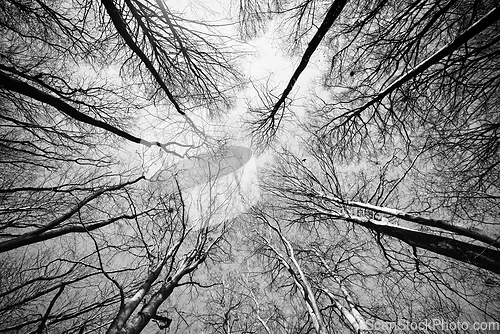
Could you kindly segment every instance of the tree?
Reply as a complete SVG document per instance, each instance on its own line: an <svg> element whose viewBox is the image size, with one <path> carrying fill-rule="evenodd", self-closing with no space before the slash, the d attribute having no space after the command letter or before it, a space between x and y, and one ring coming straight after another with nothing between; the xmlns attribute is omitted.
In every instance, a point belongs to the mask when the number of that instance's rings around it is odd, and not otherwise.
<svg viewBox="0 0 500 334"><path fill-rule="evenodd" d="M210 147L207 137L187 115L194 106L205 108L214 114L217 108L231 105L228 92L238 85L239 76L233 65L233 55L220 50L224 38L218 38L211 23L188 20L170 11L162 1L146 4L142 2L42 1L28 2L8 1L1 4L0 16L2 41L0 51L1 159L1 248L3 265L1 315L3 332L85 332L109 328L110 332L140 332L152 318L161 319L157 309L180 284L207 258L225 232L206 228L194 230L188 226L182 203L177 203L175 214L158 192L149 192L143 169L122 164L123 140L148 147L157 146L168 154L180 157L203 144ZM176 134L183 132L190 140L183 142L179 136L168 136L152 141L137 136L131 124L149 116L170 118ZM165 97L180 116L178 120L167 112L152 114L152 107L162 105Z"/></svg>
<svg viewBox="0 0 500 334"><path fill-rule="evenodd" d="M157 189L146 198L147 191L143 188L130 188L145 178L141 177L137 180L97 191L79 202L68 212L47 223L38 217L31 226L21 210L11 213L9 221L22 220L25 224L20 226L11 224L7 230L32 230L2 242L2 250L6 255L3 259L6 268L2 286L2 318L10 320L3 323L2 330L7 331L53 330L75 332L109 328L108 333L139 333L152 319L162 321L161 326L167 326L167 317L158 315L158 309L177 287L189 284L191 273L212 254L224 236L225 229L219 225L207 225L201 228L188 219L181 194L166 194ZM129 206L130 214L123 217L123 205ZM110 218L99 221L98 211ZM65 190L76 197L76 190ZM26 268L17 273L15 268ZM49 308L42 307L50 302Z"/></svg>
<svg viewBox="0 0 500 334"><path fill-rule="evenodd" d="M181 19L170 11L161 1L148 5L127 1L119 8L111 1L102 1L102 8L91 2L84 2L68 8L64 4L39 2L26 5L13 1L4 4L2 31L7 44L2 53L1 70L3 93L18 101L30 101L57 109L71 120L90 125L112 133L135 143L142 143L148 146L157 145L167 150L168 143L163 145L140 138L119 128L129 116L131 111L145 108L152 102L157 104L164 94L179 114L183 115L188 125L198 131L195 125L185 113L192 105L206 105L212 113L223 104L230 105L230 100L225 94L238 83L238 77L228 53L224 53L214 46L216 35L212 34L210 24L193 21L186 22L187 26L178 23ZM105 78L112 73L111 67L119 68L121 77L114 81L125 81L123 86ZM150 95L146 102L138 89ZM43 39L33 35L32 31L40 31ZM203 30L196 30L188 25L202 26ZM37 57L29 57L37 49ZM106 10L107 16L101 11Z"/></svg>
<svg viewBox="0 0 500 334"><path fill-rule="evenodd" d="M374 327L374 320L381 324L396 324L400 326L425 319L438 319L449 321L483 318L488 322L497 317L495 307L489 308L488 304L494 302L498 292L485 290L486 286L478 283L493 275L472 269L467 265L462 266L421 250L416 251L401 242L373 233L349 221L320 212L312 205L317 198L307 200L303 190L298 187L299 181L308 186L309 177L296 171L297 166L289 163L292 157L281 151L281 163L273 165L266 171L269 179L277 182L264 185L271 194L264 199L260 209L252 212L247 225L242 227L246 237L243 245L252 245L250 253L258 263L238 270L249 273L247 277L256 277L257 284L248 279L243 280L243 286L234 288L225 281L224 287L234 291L224 293L224 297L246 296L238 300L237 318L247 320L246 324L257 323L245 317L244 305L255 298L257 304L264 299L271 305L257 287L261 286L287 302L279 308L288 314L287 319L305 319L305 324L297 328L297 332L308 332L318 325L316 314L322 319L322 331L334 333L357 332ZM355 215L372 216L367 210L358 210ZM464 311L469 307L475 307L476 311ZM266 327L262 326L259 331L266 332ZM317 170L314 176L323 177ZM354 217L353 209L347 208ZM329 184L324 179L321 185ZM295 182L294 190L289 186Z"/></svg>
<svg viewBox="0 0 500 334"><path fill-rule="evenodd" d="M498 331L500 285L499 196L498 5L490 0L406 1L247 1L182 5L159 0L7 1L0 3L0 262L0 332L38 333L59 332L160 333L366 333L379 325L412 324L430 320L484 322ZM248 62L249 52L243 45L272 27L280 48L296 62L289 77L279 83L270 76L260 81L250 74L246 79L257 95L243 116L251 125L237 137L253 136L256 149L268 150L270 162L260 170L261 199L258 205L243 194L257 178L244 179L237 172L253 154L211 128L235 122L221 118L227 110L233 113L243 81L237 62ZM301 95L311 65L321 70L307 101ZM220 6L225 18L210 22L203 18ZM237 202L252 209L243 216L229 206ZM280 136L290 129L290 139ZM161 170L147 170L152 164Z"/></svg>
<svg viewBox="0 0 500 334"><path fill-rule="evenodd" d="M497 52L496 44L498 8L490 1L452 1L441 3L379 1L370 6L352 2L345 5L327 34L320 34L322 25L316 22L316 11L326 10L324 16L329 17L325 7L313 1L291 3L287 9L281 9L275 14L286 22L292 22L295 41L310 38L301 60L283 93L277 96L275 107L269 106L269 99L263 100L264 106L255 109L256 117L254 124L257 140L263 137L266 144L275 135L284 115L278 116L276 110L283 104L318 44L317 36L323 36L326 52L330 53L330 69L324 77L326 87L333 91L331 102L318 97L313 101L314 109L311 121L315 129L332 138L331 144L338 147L337 153L343 158L351 159L363 152L378 151L390 143L399 141L403 149L415 152L426 151L424 158L437 165L445 161L449 167L439 171L439 175L458 174L465 176L450 185L459 193L461 185L467 186L463 193L482 192L495 188L497 160L495 154L498 148L497 113L490 114L491 106L496 106ZM307 34L315 24L320 27L314 37ZM452 151L461 153L450 158L447 154ZM484 93L477 88L488 87ZM441 185L451 184L446 179Z"/></svg>
<svg viewBox="0 0 500 334"><path fill-rule="evenodd" d="M362 329L367 324L365 319L397 322L400 317L404 319L420 319L431 317L426 305L440 305L436 310L440 316L449 311L450 318L471 316L460 311L467 305L473 306L484 319L496 319L497 313L487 305L495 299L496 292L485 292L485 283L488 277L497 275L498 254L495 237L440 219L371 204L387 195L385 203L405 203L406 198L396 201L404 192L397 186L405 183L401 178L391 182L390 175L371 170L371 166L352 168L334 164L333 149L319 149L315 144L310 152L293 153L286 150L280 151L276 163L267 170L265 188L271 196L260 217L279 238L273 243L266 234L258 234L268 252L267 257L276 263L282 263L282 267L270 265L270 274L275 277L288 271L293 280L305 277L318 303L327 303L318 308L324 318L328 317L328 300L338 314L338 318L323 323L344 323L354 330ZM407 295L408 291L418 291L419 298ZM283 250L277 250L280 239L285 246ZM287 286L273 278L277 286ZM484 269L479 270L470 266L471 264ZM479 286L471 282L484 282ZM306 164L302 156L308 156ZM410 305L407 310L401 305Z"/></svg>
<svg viewBox="0 0 500 334"><path fill-rule="evenodd" d="M299 64L295 70L282 94L279 95L279 99L271 106L266 104L260 109L254 109L252 113L257 113L258 117L254 124L255 129L253 131L257 132L256 137L261 137L262 145L266 145L276 134L278 128L284 116L287 101L294 86L301 74L306 68L312 55L316 50L320 43L341 13L347 1L343 0L334 1L324 16L325 16L314 35L309 42L307 47L301 59ZM312 9L307 9L311 5L309 1L305 1L295 8L299 13L296 19L300 22L306 14L305 13ZM244 7L240 11L245 12ZM270 109L269 114L265 113Z"/></svg>
<svg viewBox="0 0 500 334"><path fill-rule="evenodd" d="M329 71L324 71L325 88L331 92L330 99L318 94L313 97L302 136L311 143L304 152L293 154L286 150L278 150L279 163L270 170L269 189L275 196L281 210L290 210L301 221L313 216L348 222L368 228L391 266L393 255L386 251L389 246L399 248L398 243L385 245L384 235L401 240L409 245L409 253L418 259L421 248L498 273L498 195L497 83L497 61L498 7L489 1L437 2L401 2L380 1L369 6L351 2L346 5L324 39L323 50L329 53ZM283 21L307 22L306 28L295 23L295 35L313 42L312 35L297 33L312 29L314 20L303 20L303 15L293 15ZM267 117L273 117L273 109L265 106L255 120L260 125ZM276 128L257 128L256 136L276 135ZM293 3L289 8L312 8L314 2ZM276 13L279 18L294 12L290 10ZM308 56L310 43L303 52L303 58ZM281 94L275 100L280 101L288 95ZM318 4L317 10L327 9ZM412 260L418 268L419 260Z"/></svg>

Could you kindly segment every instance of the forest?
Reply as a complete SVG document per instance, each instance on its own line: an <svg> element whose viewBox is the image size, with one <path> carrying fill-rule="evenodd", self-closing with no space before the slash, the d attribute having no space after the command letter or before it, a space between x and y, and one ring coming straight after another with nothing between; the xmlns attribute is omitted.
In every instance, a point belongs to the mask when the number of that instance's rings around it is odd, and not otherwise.
<svg viewBox="0 0 500 334"><path fill-rule="evenodd" d="M0 333L136 333L257 334L500 333L500 3L496 0L58 0L0 0Z"/></svg>

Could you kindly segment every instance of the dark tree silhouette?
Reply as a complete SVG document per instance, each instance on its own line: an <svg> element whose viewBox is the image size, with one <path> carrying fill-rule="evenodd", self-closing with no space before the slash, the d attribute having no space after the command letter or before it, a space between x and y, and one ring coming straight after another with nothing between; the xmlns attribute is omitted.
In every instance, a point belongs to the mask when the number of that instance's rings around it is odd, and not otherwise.
<svg viewBox="0 0 500 334"><path fill-rule="evenodd" d="M228 1L218 5L232 17L210 22L211 5L191 1L189 6L161 0L5 1L0 2L0 291L0 333L159 333L369 333L375 322L395 324L429 320L483 322L498 332L500 289L500 219L499 5L491 0L398 1L392 0L360 1L274 0ZM212 125L220 126L218 117L236 106L243 80L237 65L250 59L246 44L267 30L295 64L286 80L246 78L257 95L243 116L251 125L237 137L253 139L258 149L269 149L258 163L261 202L235 219L232 211L216 212L242 194L255 177L240 178L234 158L228 165L223 145L227 138L214 140ZM304 100L302 84L313 66L319 72L314 89ZM163 168L150 179L148 165L161 162ZM216 183L223 178L235 181L234 188ZM184 177L173 168L193 168ZM162 161L143 158L149 154Z"/></svg>

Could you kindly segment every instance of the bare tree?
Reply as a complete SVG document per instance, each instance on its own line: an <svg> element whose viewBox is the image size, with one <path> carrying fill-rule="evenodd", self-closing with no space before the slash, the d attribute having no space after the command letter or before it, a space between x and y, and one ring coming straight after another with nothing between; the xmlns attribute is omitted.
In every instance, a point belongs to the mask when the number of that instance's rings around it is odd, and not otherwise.
<svg viewBox="0 0 500 334"><path fill-rule="evenodd" d="M328 86L340 92L332 103L325 101L318 103L317 119L312 120L314 131L320 130L323 136L322 145L331 145L337 148L335 154L341 159L355 159L387 150L400 149L405 162L417 171L425 168L429 172L421 173L420 180L428 192L432 209L440 208L450 210L452 215L471 220L477 219L470 214L474 207L484 208L486 214L478 220L484 222L497 219L498 147L497 118L498 64L497 60L498 8L488 1L450 2L439 4L408 3L400 11L387 2L378 12L359 22L373 22L373 30L367 30L360 25L354 27L346 42L331 52L335 60L325 80ZM396 14L387 22L378 20L392 11ZM344 68L352 68L350 76Z"/></svg>
<svg viewBox="0 0 500 334"><path fill-rule="evenodd" d="M277 267L274 268L275 273L272 275L276 275L282 270L278 269L281 267L290 274L293 284L292 290L298 291L301 297L305 302L310 321L311 321L317 333L325 333L325 322L319 308L317 298L313 291L309 280L302 269L297 259L292 245L288 239L284 236L279 224L268 223L269 228L276 233L284 249L283 254L273 243L273 242L260 233L257 234L259 238L263 243L264 251L268 251L271 253L270 257L277 260Z"/></svg>
<svg viewBox="0 0 500 334"><path fill-rule="evenodd" d="M324 224L330 228L350 231L378 249L365 271L377 260L386 261L389 276L418 278L423 286L438 292L437 297L426 294L425 300L432 304L452 292L453 302L445 306L456 315L464 305L472 305L483 318L494 319L498 316L487 304L499 292L485 293L484 285L472 287L474 280L485 282L499 273L498 230L498 83L498 5L489 1L403 2L377 1L373 3L348 2L325 36L322 50L330 60L330 68L324 71L324 87L331 92L329 98L313 96L305 121L306 151L289 152L296 148L291 143L277 153L279 162L267 171L269 177L265 187L275 198L273 216L276 211L286 212L293 218L279 219L277 224L298 226ZM397 313L382 312L365 304L359 314L382 319L394 318ZM294 22L310 22L290 11L275 13L278 18L289 15ZM376 291L387 300L393 310L401 308L386 291ZM454 266L461 268L464 281L449 279ZM268 114L260 113L257 118L264 124ZM275 96L278 101L287 94ZM310 35L298 35L307 40ZM256 133L264 138L267 133Z"/></svg>
<svg viewBox="0 0 500 334"><path fill-rule="evenodd" d="M276 161L263 171L263 200L246 217L234 219L235 212L222 212L246 187L226 162L218 141L205 134L193 116L210 118L231 107L241 79L236 67L238 41L224 33L234 22L209 22L189 16L190 8L181 13L164 0L39 1L25 2L11 0L0 3L0 267L0 332L135 333L161 331L227 333L364 333L374 321L396 322L438 318L453 321L498 321L500 283L499 182L498 6L490 0L401 1L248 1L237 4L242 37L249 39L264 31L267 20L275 20L283 48L299 57L294 72L281 88L255 84L262 105L251 105L254 136L265 146L275 139L284 119L293 114L296 85L316 56L326 56L329 64L324 70L322 98L313 95L300 129L304 142L276 150ZM196 165L185 184L169 164L163 167L157 179L147 180L142 167L130 163L130 148L138 144L177 158L192 157L203 144L209 153L194 158L214 158ZM152 118L163 121L151 134L137 124ZM224 176L235 180L235 187L220 181Z"/></svg>
<svg viewBox="0 0 500 334"><path fill-rule="evenodd" d="M220 48L228 40L217 35L215 26L205 21L193 21L169 10L163 2L148 3L131 1L73 2L38 1L32 2L7 1L0 4L0 172L0 214L2 218L0 241L3 266L0 308L2 332L87 332L107 330L111 332L140 332L153 318L166 328L170 318L161 316L157 309L179 285L190 284L190 275L209 255L221 239L224 229L192 229L181 203L173 206L157 191L149 192L142 168L124 163L121 151L125 142L159 147L171 155L184 156L178 150L191 150L207 137L186 114L195 108L207 108L214 114L231 105L230 90L237 87L239 78L232 55ZM159 139L141 138L131 126L154 107L161 107L165 98L180 115L178 120L167 112L160 116L166 120L171 119L176 132L191 132L192 140L164 137Z"/></svg>
<svg viewBox="0 0 500 334"><path fill-rule="evenodd" d="M238 219L233 225L232 231L226 235L226 243L230 243L231 247L226 247L226 255L225 260L202 269L198 273L204 280L204 285L211 288L200 291L196 296L197 303L191 303L192 310L186 314L187 320L194 328L198 327L209 333L297 333L311 327L311 322L303 316L308 315L300 298L288 294L279 287L279 283L270 279L275 275L283 275L269 267L261 249L262 243L255 232L256 224L252 214Z"/></svg>
<svg viewBox="0 0 500 334"><path fill-rule="evenodd" d="M5 3L2 27L5 42L2 48L2 62L0 66L2 81L2 92L6 99L20 103L33 103L38 108L46 108L56 119L60 117L52 108L68 117L69 124L87 132L96 127L135 143L160 146L168 152L174 152L167 147L174 143L162 143L141 138L123 129L134 115L150 105L159 103L164 93L187 124L200 134L194 123L186 114L187 109L204 104L214 113L220 107L232 104L226 94L238 84L239 77L229 54L214 46L223 43L209 23L185 20L171 12L161 1L147 5L128 1L121 6L109 1L103 1L103 8L90 1L68 8L61 4L41 2L23 5L14 1ZM109 81L105 76L112 76L111 66L119 68L121 77ZM34 31L38 31L42 37L35 36ZM103 15L101 9L105 9L108 15ZM36 57L31 57L31 53L36 53ZM152 75L153 81L147 79Z"/></svg>
<svg viewBox="0 0 500 334"><path fill-rule="evenodd" d="M257 109L252 110L252 113L256 114L254 124L252 125L255 138L259 144L265 146L273 140L284 116L288 104L289 96L296 82L299 78L301 74L306 68L313 54L316 50L328 31L335 22L337 18L341 13L347 1L340 0L334 1L325 14L322 22L308 44L297 67L291 77L285 89L279 96L278 101L272 101L273 105L265 105ZM296 20L300 22L304 17L310 6L314 6L313 1L305 1L293 9L298 11ZM315 24L314 19L312 19L310 24ZM245 11L245 8L241 8L241 11Z"/></svg>
<svg viewBox="0 0 500 334"><path fill-rule="evenodd" d="M27 332L37 327L40 333L46 329L74 332L108 329L109 333L140 333L151 320L158 321L160 327L167 328L171 319L158 311L163 302L168 299L176 288L191 283L191 275L211 254L223 238L225 230L218 225L200 228L188 221L181 195L173 195L179 199L172 202L166 194L157 191L144 198L147 193L144 188L129 189L131 184L108 187L85 198L69 212L29 232L16 236L2 243L6 268L2 286L2 317L10 320L3 323L1 330ZM108 203L114 199L117 206L130 206L129 216L112 216L113 206ZM112 217L101 222L96 221L99 208ZM110 193L102 202L96 203L103 195ZM25 246L36 244L33 248Z"/></svg>
<svg viewBox="0 0 500 334"><path fill-rule="evenodd" d="M273 231L288 240L294 251L293 255L301 266L319 304L323 318L331 320L325 322L341 322L354 331L366 329L366 320L393 321L404 314L418 320L432 315L425 311L425 303L441 303L443 309L463 318L483 317L496 320L496 311L487 305L499 294L497 290L484 291L485 282L498 274L498 241L485 230L470 229L477 222L453 221L418 213L418 202L412 202L409 194L404 193L410 177L390 179L398 174L381 174L370 169L371 165L348 168L337 163L331 149L315 147L299 156L286 150L281 151L275 165L266 170L267 181L264 186L270 197L261 219L274 227ZM270 241L269 236L259 231L265 245L272 243L275 250L267 257L278 263L285 251L276 249L278 243ZM286 266L280 267L273 266L269 274L278 277L278 272L286 272ZM417 286L422 295L419 300L407 295ZM389 203L404 204L411 212L395 209ZM462 308L471 306L475 309L472 313L462 312ZM330 305L334 318L329 318L326 305ZM405 309L402 304L405 297L411 306ZM385 206L370 204L377 201L385 203ZM298 270L290 277L300 277ZM392 295L397 288L399 296ZM483 284L473 286L478 280ZM392 199L396 198L405 197L399 201ZM284 286L276 280L277 286ZM369 285L371 292L365 291ZM373 176L362 171L372 172Z"/></svg>

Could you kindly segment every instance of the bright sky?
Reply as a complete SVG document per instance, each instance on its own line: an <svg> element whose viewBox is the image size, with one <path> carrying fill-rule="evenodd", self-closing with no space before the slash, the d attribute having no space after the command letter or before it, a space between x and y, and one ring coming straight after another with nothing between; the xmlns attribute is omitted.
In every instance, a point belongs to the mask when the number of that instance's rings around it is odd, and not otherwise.
<svg viewBox="0 0 500 334"><path fill-rule="evenodd" d="M280 41L275 37L279 35L273 21L270 22L264 34L252 40L237 44L235 48L249 50L248 55L240 64L246 81L251 82L258 86L269 84L277 100L287 84L300 59L296 56L293 60L280 49ZM227 135L232 139L230 144L251 147L250 135L241 130L244 128L244 120L249 118L248 102L255 106L259 106L257 94L251 84L247 84L236 98L235 108L219 119L210 121L203 114L197 115L195 111L189 115L193 122L208 135L219 137ZM229 22L235 22L236 18L231 18L229 11L231 0L196 0L194 1L165 1L171 10L181 12L183 16L220 23L222 33L229 35L237 36L236 25L223 25ZM147 116L143 118L141 126L144 130L137 134L146 140L164 142L173 140L183 143L189 142L193 135L192 130L175 115L170 119L162 120ZM181 160L162 151L157 147L148 148L141 145L131 145L128 155L134 157L138 164L143 164L148 177L152 175L158 170ZM313 78L319 74L319 60L313 57L308 67L302 74L291 94L295 99L295 105L306 104L312 88L316 90L318 85L314 85ZM283 135L287 143L295 144L292 139L296 137L298 129L291 124L282 124L288 128ZM268 158L269 154L264 154L257 158L257 165L263 164ZM304 108L295 108L294 112L297 117L302 117ZM184 153L182 148L173 146L180 154ZM172 125L172 119L180 121Z"/></svg>

